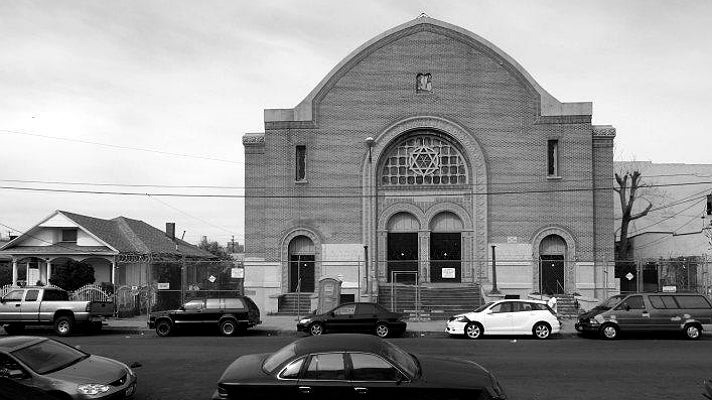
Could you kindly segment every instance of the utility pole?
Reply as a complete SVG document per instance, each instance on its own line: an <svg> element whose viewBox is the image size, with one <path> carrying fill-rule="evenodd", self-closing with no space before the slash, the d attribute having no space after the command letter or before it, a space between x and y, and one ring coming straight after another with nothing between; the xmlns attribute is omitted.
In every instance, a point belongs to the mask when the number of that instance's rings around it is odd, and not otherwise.
<svg viewBox="0 0 712 400"><path fill-rule="evenodd" d="M495 251L496 247L497 246L493 245L491 246L492 252L492 271L493 285L492 289L489 294L501 294L497 287L497 283L496 262L496 258Z"/></svg>

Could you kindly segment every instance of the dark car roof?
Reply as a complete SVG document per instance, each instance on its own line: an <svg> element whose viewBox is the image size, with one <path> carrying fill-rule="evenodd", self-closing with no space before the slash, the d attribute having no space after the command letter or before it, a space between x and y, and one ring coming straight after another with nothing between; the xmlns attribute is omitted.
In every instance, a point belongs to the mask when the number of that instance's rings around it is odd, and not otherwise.
<svg viewBox="0 0 712 400"><path fill-rule="evenodd" d="M377 337L371 335L357 334L333 334L331 335L325 335L309 337L298 340L294 342L296 355L303 355L309 353L339 351L361 351L366 352L379 353L384 345L384 341Z"/></svg>
<svg viewBox="0 0 712 400"><path fill-rule="evenodd" d="M10 337L0 338L0 350L10 352L18 349L23 348L32 344L42 342L48 339L43 337L23 336L12 336Z"/></svg>

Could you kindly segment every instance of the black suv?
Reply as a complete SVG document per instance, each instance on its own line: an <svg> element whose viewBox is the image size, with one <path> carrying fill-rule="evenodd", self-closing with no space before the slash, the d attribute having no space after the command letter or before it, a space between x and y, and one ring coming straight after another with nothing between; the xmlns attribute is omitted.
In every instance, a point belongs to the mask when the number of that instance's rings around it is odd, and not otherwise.
<svg viewBox="0 0 712 400"><path fill-rule="evenodd" d="M407 323L403 321L405 315L392 312L377 304L364 302L365 303L345 303L323 314L313 314L300 320L297 325L297 330L316 336L328 332L371 332L382 338L390 336L400 336L406 331Z"/></svg>
<svg viewBox="0 0 712 400"><path fill-rule="evenodd" d="M159 336L167 336L171 334L177 329L183 328L210 327L217 327L222 335L230 336L239 331L243 332L248 328L261 323L259 309L251 299L245 296L231 298L211 298L190 300L178 309L151 313L148 323L149 328L154 329Z"/></svg>

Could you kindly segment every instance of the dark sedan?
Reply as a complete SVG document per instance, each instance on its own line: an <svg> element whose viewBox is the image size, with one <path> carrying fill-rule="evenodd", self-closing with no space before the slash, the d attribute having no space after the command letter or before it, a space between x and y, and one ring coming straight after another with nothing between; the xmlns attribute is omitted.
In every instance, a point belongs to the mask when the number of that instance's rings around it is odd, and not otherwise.
<svg viewBox="0 0 712 400"><path fill-rule="evenodd" d="M405 332L407 324L403 321L404 315L399 313L390 312L383 307L375 303L345 303L325 313L308 316L300 320L297 325L297 330L317 336L327 332L340 332L359 333L366 332L373 333L380 337L386 337L394 335L401 335Z"/></svg>
<svg viewBox="0 0 712 400"><path fill-rule="evenodd" d="M59 399L110 399L114 400L134 398L137 378L131 368L115 360L89 354L60 342L42 337L16 336L0 339L0 376L28 388L26 394L36 391L42 391L49 395ZM0 391L13 388L2 386Z"/></svg>
<svg viewBox="0 0 712 400"><path fill-rule="evenodd" d="M341 334L317 338L311 337L300 339L271 354L254 354L240 357L227 368L218 382L218 387L213 396L213 400L239 399L341 399L407 399L411 400L440 399L506 399L505 394L494 376L475 362L450 358L446 359L413 355L388 342L373 336L353 334Z"/></svg>

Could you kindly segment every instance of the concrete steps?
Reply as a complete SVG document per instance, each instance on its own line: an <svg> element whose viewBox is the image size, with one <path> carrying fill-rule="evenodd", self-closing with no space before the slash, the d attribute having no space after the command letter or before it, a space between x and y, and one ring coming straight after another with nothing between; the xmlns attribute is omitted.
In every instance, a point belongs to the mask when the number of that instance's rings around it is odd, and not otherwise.
<svg viewBox="0 0 712 400"><path fill-rule="evenodd" d="M279 297L278 302L278 311L277 315L299 315L297 314L305 315L311 311L311 297L312 293L287 293Z"/></svg>

